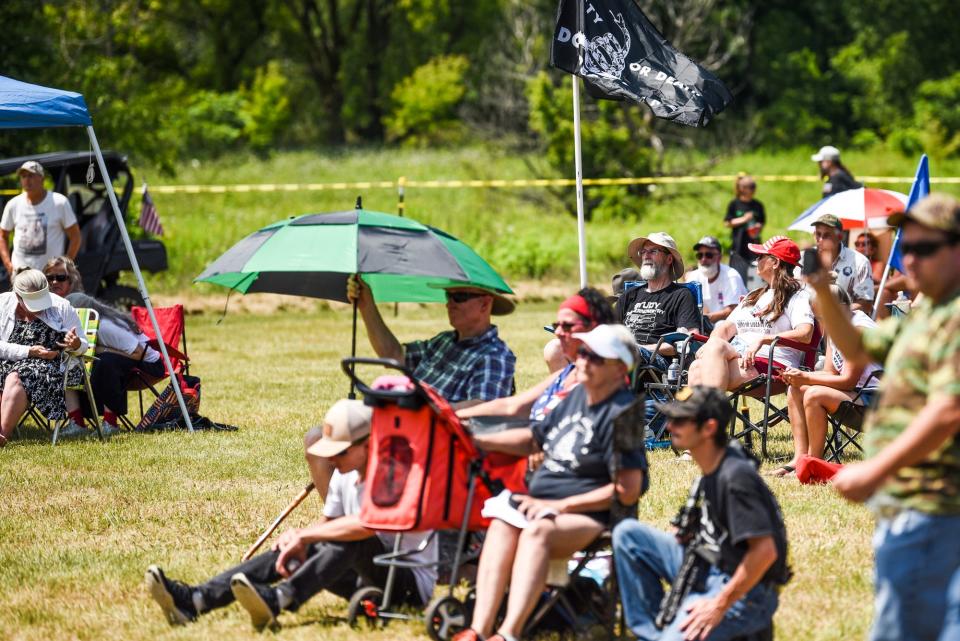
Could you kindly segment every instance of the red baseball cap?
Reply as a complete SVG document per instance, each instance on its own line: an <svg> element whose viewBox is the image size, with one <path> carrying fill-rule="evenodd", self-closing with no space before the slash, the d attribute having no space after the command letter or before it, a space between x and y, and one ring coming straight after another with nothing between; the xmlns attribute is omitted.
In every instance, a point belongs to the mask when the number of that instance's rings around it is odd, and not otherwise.
<svg viewBox="0 0 960 641"><path fill-rule="evenodd" d="M798 245L790 239L781 235L772 237L761 245L757 244L748 244L748 249L753 253L762 255L767 254L771 255L780 260L795 266L799 265L800 261L800 251Z"/></svg>

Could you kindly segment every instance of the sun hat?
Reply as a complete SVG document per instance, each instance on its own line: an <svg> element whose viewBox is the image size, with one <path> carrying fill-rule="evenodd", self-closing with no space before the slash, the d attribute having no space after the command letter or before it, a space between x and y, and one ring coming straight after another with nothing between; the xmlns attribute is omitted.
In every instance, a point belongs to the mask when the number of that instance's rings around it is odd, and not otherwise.
<svg viewBox="0 0 960 641"><path fill-rule="evenodd" d="M639 354L633 333L623 325L615 324L604 324L596 327L589 332L579 333L573 333L573 338L580 340L592 351L603 358L616 359L622 361L630 370L636 362Z"/></svg>
<svg viewBox="0 0 960 641"><path fill-rule="evenodd" d="M669 234L662 232L654 232L645 237L639 237L634 239L629 243L627 252L629 257L638 267L642 267L642 258L639 253L645 243L648 241L653 244L668 250L674 259L672 270L672 280L677 280L681 278L685 271L682 258L677 248L676 242Z"/></svg>
<svg viewBox="0 0 960 641"><path fill-rule="evenodd" d="M656 403L655 408L668 418L679 419L694 419L698 424L712 418L716 419L721 426L725 426L731 420L733 409L724 392L717 388L705 386L694 386L681 388L675 395L673 400L668 402Z"/></svg>
<svg viewBox="0 0 960 641"><path fill-rule="evenodd" d="M800 252L799 248L795 242L785 236L780 235L772 237L761 245L757 244L748 244L748 248L752 253L763 255L768 254L794 266L798 266L800 262Z"/></svg>
<svg viewBox="0 0 960 641"><path fill-rule="evenodd" d="M45 275L41 271L34 269L24 269L15 275L13 279L13 290L22 302L25 308L33 313L38 313L51 307L53 303L49 291L49 287Z"/></svg>
<svg viewBox="0 0 960 641"><path fill-rule="evenodd" d="M26 172L36 174L43 176L45 175L45 171L43 167L39 162L32 160L23 163L17 171L18 177L21 173Z"/></svg>
<svg viewBox="0 0 960 641"><path fill-rule="evenodd" d="M890 226L897 227L905 221L909 220L930 228L953 234L960 234L960 201L950 196L940 193L932 193L917 202L909 211L895 213L888 217L887 222Z"/></svg>
<svg viewBox="0 0 960 641"><path fill-rule="evenodd" d="M815 162L819 162L823 160L840 161L840 151L834 146L827 145L820 148L820 150L815 154L811 156L811 160Z"/></svg>
<svg viewBox="0 0 960 641"><path fill-rule="evenodd" d="M371 430L372 408L366 405L360 400L341 399L334 404L325 415L322 430L322 438L309 447L307 451L312 455L328 458L344 452L351 445L370 435Z"/></svg>

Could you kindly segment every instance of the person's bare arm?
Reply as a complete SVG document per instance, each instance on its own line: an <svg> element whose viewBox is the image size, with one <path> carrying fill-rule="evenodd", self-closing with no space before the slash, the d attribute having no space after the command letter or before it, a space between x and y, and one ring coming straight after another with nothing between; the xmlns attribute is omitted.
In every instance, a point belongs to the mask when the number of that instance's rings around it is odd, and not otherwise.
<svg viewBox="0 0 960 641"><path fill-rule="evenodd" d="M855 328L847 314L829 291L830 278L826 270L822 270L816 274L804 277L814 290L817 296L812 302L819 314L824 333L829 336L836 346L851 364L863 367L869 364L870 358L864 348L860 332Z"/></svg>
<svg viewBox="0 0 960 641"><path fill-rule="evenodd" d="M754 216L752 211L748 211L741 216L730 219L724 221L724 225L729 228L733 228L741 226L753 220Z"/></svg>
<svg viewBox="0 0 960 641"><path fill-rule="evenodd" d="M0 259L12 280L13 275L13 270L9 247L10 230L0 229Z"/></svg>
<svg viewBox="0 0 960 641"><path fill-rule="evenodd" d="M713 312L709 312L705 314L710 321L714 323L724 320L730 315L736 306L737 305L729 305L718 310Z"/></svg>
<svg viewBox="0 0 960 641"><path fill-rule="evenodd" d="M490 434L474 435L473 439L476 446L486 451L500 452L517 456L527 456L537 451L532 431L528 428L516 428Z"/></svg>
<svg viewBox="0 0 960 641"><path fill-rule="evenodd" d="M687 639L706 639L722 620L725 614L731 606L746 595L760 580L777 559L776 545L772 536L753 537L747 540L748 550L728 582L715 597L696 600L688 608L689 615L680 626Z"/></svg>
<svg viewBox="0 0 960 641"><path fill-rule="evenodd" d="M68 247L66 252L67 256L74 260L79 252L81 245L81 232L78 224L75 224L65 228L63 228L68 240Z"/></svg>
<svg viewBox="0 0 960 641"><path fill-rule="evenodd" d="M913 419L905 430L872 458L864 462L848 464L833 477L832 484L849 501L861 502L871 497L887 479L903 467L920 463L949 439L955 436L960 428L960 398L953 396L932 397Z"/></svg>
<svg viewBox="0 0 960 641"><path fill-rule="evenodd" d="M859 310L860 311L867 315L872 315L873 307L873 302L865 300L857 300L851 304L851 309L855 311Z"/></svg>
<svg viewBox="0 0 960 641"><path fill-rule="evenodd" d="M309 544L325 541L356 541L369 538L375 535L374 531L365 527L360 523L359 515L349 515L335 518L324 518L304 528L295 528L284 532L278 540L277 548L280 552L275 565L277 572L283 576L290 576L287 567L288 561L295 558L301 561L305 560L306 548Z"/></svg>
<svg viewBox="0 0 960 641"><path fill-rule="evenodd" d="M404 358L404 348L385 323L373 299L371 291L359 276L354 275L347 280L347 298L349 302L357 301L357 306L367 331L368 338L376 354L381 358L388 358L403 362Z"/></svg>
<svg viewBox="0 0 960 641"><path fill-rule="evenodd" d="M544 380L530 388L512 396L477 403L467 407L461 405L456 414L461 418L468 418L478 416L523 416L528 415L532 406L541 395L557 377L557 373L551 373Z"/></svg>

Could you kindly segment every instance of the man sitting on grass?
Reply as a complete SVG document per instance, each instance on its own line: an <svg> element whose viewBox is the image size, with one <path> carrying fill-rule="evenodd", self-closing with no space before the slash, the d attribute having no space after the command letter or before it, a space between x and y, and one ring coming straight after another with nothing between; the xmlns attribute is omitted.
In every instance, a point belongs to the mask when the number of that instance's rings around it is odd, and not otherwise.
<svg viewBox="0 0 960 641"><path fill-rule="evenodd" d="M393 549L393 535L369 530L360 523L359 514L367 461L372 410L356 400L340 400L330 409L324 419L323 437L311 447L311 454L328 459L336 469L331 478L321 519L306 528L292 528L280 535L270 550L224 572L201 584L192 586L166 577L158 566L152 565L146 570L146 582L149 593L160 606L171 625L185 624L214 609L224 607L236 599L249 613L256 630L277 626L277 617L283 609L295 611L316 593L326 589L348 600L359 585L384 586L388 568L373 564L373 558ZM410 555L409 560L428 566L414 569L399 568L395 574L394 595L399 602L423 607L432 596L436 575L436 545L432 542L424 551ZM414 551L430 532L404 534L401 549Z"/></svg>

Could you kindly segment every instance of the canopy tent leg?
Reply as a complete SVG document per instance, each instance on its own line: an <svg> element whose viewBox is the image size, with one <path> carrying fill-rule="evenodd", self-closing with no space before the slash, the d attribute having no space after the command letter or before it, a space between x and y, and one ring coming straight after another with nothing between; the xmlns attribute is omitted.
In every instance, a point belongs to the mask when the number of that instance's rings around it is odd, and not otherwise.
<svg viewBox="0 0 960 641"><path fill-rule="evenodd" d="M86 129L92 146L97 159L111 205L120 230L122 239L133 270L137 279L139 291L142 297L155 333L158 338L162 336L147 289L128 234L105 162L94 131L93 126L87 125ZM170 376L172 385L183 417L189 432L193 433L194 429L183 396L179 380L176 376L165 345L162 339L158 341L159 347L166 370Z"/></svg>
<svg viewBox="0 0 960 641"><path fill-rule="evenodd" d="M578 239L580 284L581 289L587 287L588 283L587 272L585 222L581 146L580 117L579 78L572 74L573 92L574 141L575 151L575 170L576 192Z"/></svg>

